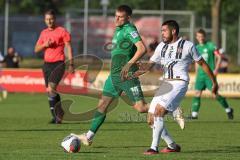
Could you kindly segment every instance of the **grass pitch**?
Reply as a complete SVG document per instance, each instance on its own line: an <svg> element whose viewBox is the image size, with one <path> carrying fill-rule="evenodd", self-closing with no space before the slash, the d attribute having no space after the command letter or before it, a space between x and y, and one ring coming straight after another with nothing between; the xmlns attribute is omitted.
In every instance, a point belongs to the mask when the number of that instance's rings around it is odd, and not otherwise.
<svg viewBox="0 0 240 160"><path fill-rule="evenodd" d="M202 107L200 111L199 120L191 121L186 121L186 128L183 132L176 123L171 118L167 117L166 125L170 133L177 143L181 145L182 149L181 153L162 154L151 156L146 156L142 154L144 150L149 148L151 141L151 130L145 122L145 116L138 114L129 106L122 101L118 105L118 107L108 114L106 121L100 129L94 140L93 146L89 147L82 146L80 152L75 154L64 153L59 144L65 136L72 132L77 133L81 133L87 131L91 122L69 122L59 125L48 124L50 117L49 109L46 95L42 94L10 94L6 100L0 102L0 160L28 160L32 159L37 160L94 160L101 159L121 160L126 159L133 160L150 159L173 160L225 160L227 159L236 160L240 159L240 140L239 136L240 130L240 112L238 108L240 103L240 99L229 99L229 104L234 107L235 119L229 122L223 109L219 106L217 102L211 99L202 99ZM71 108L72 112L82 112L95 107L98 100L79 96L70 96L75 102ZM190 112L191 98L185 98L182 104L186 117ZM162 140L160 143L160 149L166 146ZM68 97L63 95L63 99Z"/></svg>

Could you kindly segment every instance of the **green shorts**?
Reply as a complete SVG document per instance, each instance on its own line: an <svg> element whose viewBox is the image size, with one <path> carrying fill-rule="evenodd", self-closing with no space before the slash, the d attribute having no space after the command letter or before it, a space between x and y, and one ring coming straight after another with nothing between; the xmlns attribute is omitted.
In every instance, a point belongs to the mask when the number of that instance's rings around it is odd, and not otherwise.
<svg viewBox="0 0 240 160"><path fill-rule="evenodd" d="M206 89L207 88L208 90L212 90L212 82L210 78L206 76L201 76L197 75L195 85L195 90L197 90L201 91Z"/></svg>
<svg viewBox="0 0 240 160"><path fill-rule="evenodd" d="M141 88L139 79L125 80L127 81L122 82L117 78L113 78L109 75L106 81L105 82L103 89L103 95L106 96L116 98L120 96L122 92L126 92L125 93L129 99L133 102L136 102L144 99L143 93Z"/></svg>

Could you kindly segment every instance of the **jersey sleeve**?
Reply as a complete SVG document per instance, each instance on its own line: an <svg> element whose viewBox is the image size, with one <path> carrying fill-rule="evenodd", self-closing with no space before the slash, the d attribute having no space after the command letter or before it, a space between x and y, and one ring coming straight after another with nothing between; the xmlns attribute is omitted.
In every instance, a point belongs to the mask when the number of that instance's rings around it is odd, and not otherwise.
<svg viewBox="0 0 240 160"><path fill-rule="evenodd" d="M141 41L141 38L136 28L136 27L131 26L131 28L130 26L127 30L127 36L130 41L135 44L136 42Z"/></svg>
<svg viewBox="0 0 240 160"><path fill-rule="evenodd" d="M70 33L66 30L64 30L63 33L63 41L66 42L70 42L71 41L71 37Z"/></svg>
<svg viewBox="0 0 240 160"><path fill-rule="evenodd" d="M161 46L163 45L159 44L155 50L154 53L150 59L150 61L157 63L160 63L161 58L160 54L161 56Z"/></svg>
<svg viewBox="0 0 240 160"><path fill-rule="evenodd" d="M194 61L199 61L202 57L199 53L196 48L197 47L193 45L190 47L190 51L189 51L191 56Z"/></svg>
<svg viewBox="0 0 240 160"><path fill-rule="evenodd" d="M43 34L41 31L39 38L36 43L38 45L42 45L44 43Z"/></svg>

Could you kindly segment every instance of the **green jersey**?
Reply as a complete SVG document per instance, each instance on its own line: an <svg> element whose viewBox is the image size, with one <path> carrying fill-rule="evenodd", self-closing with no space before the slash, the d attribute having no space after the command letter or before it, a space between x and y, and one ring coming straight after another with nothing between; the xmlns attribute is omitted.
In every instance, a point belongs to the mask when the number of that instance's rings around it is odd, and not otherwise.
<svg viewBox="0 0 240 160"><path fill-rule="evenodd" d="M136 28L133 24L129 23L127 23L123 25L116 28L112 41L113 47L111 53L112 58L111 67L111 75L115 77L115 76L119 77L120 75L120 73L124 65L128 63L128 62L134 55L137 49L135 45L134 44L139 41L141 41L141 38ZM132 68L131 66L130 72L133 72L137 70L137 68L138 67L134 66Z"/></svg>
<svg viewBox="0 0 240 160"><path fill-rule="evenodd" d="M216 47L214 43L210 42L206 42L205 44L198 44L196 47L198 51L203 58L209 66L212 71L215 69L215 57L214 52L216 49ZM206 75L206 74L201 67L198 67L197 73L200 75Z"/></svg>

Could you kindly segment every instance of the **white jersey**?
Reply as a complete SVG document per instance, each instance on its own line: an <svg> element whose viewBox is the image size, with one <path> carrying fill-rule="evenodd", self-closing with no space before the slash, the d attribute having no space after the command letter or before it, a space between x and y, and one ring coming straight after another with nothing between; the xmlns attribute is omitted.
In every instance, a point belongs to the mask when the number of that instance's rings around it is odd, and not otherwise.
<svg viewBox="0 0 240 160"><path fill-rule="evenodd" d="M189 73L188 75L189 65L194 61L198 61L202 58L198 52L196 48L192 42L179 38L176 42L169 44L162 42L158 45L153 55L150 59L152 61L161 65L164 72L164 79L178 79L183 80L188 82L189 80Z"/></svg>

